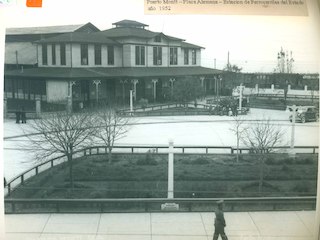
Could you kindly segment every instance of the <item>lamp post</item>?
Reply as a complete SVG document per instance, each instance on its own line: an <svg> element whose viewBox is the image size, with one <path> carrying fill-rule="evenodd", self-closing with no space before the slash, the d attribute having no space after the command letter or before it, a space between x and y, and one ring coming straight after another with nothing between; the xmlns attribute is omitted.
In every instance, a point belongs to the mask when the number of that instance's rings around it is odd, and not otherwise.
<svg viewBox="0 0 320 240"><path fill-rule="evenodd" d="M292 110L292 115L291 122L292 120L291 135L291 139L290 150L290 154L293 156L295 156L294 145L295 143L294 139L295 141L295 126L296 116L296 112L297 110L296 105L293 105Z"/></svg>
<svg viewBox="0 0 320 240"><path fill-rule="evenodd" d="M96 104L98 107L99 99L99 85L101 84L101 80L93 80L93 84L95 84L96 88Z"/></svg>
<svg viewBox="0 0 320 240"><path fill-rule="evenodd" d="M155 102L156 100L156 86L158 82L158 79L152 79L153 87L153 96Z"/></svg>
<svg viewBox="0 0 320 240"><path fill-rule="evenodd" d="M73 89L73 85L77 84L76 83L75 81L69 81L68 84L69 85L68 88L67 106L67 112L70 113L72 112L72 101Z"/></svg>

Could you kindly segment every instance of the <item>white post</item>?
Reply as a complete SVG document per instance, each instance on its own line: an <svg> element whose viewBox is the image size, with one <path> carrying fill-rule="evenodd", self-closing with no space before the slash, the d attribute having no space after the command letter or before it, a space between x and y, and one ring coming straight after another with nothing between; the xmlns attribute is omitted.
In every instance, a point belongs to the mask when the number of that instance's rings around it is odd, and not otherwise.
<svg viewBox="0 0 320 240"><path fill-rule="evenodd" d="M153 87L153 94L154 102L156 99L156 85L158 81L158 79L152 79Z"/></svg>
<svg viewBox="0 0 320 240"><path fill-rule="evenodd" d="M274 91L274 84L271 85L271 90Z"/></svg>
<svg viewBox="0 0 320 240"><path fill-rule="evenodd" d="M291 85L289 83L288 87L288 91L292 90L291 89Z"/></svg>
<svg viewBox="0 0 320 240"><path fill-rule="evenodd" d="M133 90L130 90L130 111L132 114L133 110Z"/></svg>
<svg viewBox="0 0 320 240"><path fill-rule="evenodd" d="M101 83L101 81L99 80L93 80L93 84L95 84L96 88L96 103L98 107L99 97L99 86Z"/></svg>
<svg viewBox="0 0 320 240"><path fill-rule="evenodd" d="M255 92L257 95L259 91L259 87L257 83L255 86Z"/></svg>
<svg viewBox="0 0 320 240"><path fill-rule="evenodd" d="M174 198L174 144L173 140L170 139L169 142L169 148L168 165L168 198L170 199Z"/></svg>
<svg viewBox="0 0 320 240"><path fill-rule="evenodd" d="M295 120L296 116L296 105L293 105L292 110L292 121L291 136L291 143L290 148L291 152L290 150L291 155L295 156L293 155L295 155L294 149L295 135L294 137L295 133L295 124L296 118Z"/></svg>
<svg viewBox="0 0 320 240"><path fill-rule="evenodd" d="M304 87L304 91L307 92L308 88L308 86L306 84Z"/></svg>

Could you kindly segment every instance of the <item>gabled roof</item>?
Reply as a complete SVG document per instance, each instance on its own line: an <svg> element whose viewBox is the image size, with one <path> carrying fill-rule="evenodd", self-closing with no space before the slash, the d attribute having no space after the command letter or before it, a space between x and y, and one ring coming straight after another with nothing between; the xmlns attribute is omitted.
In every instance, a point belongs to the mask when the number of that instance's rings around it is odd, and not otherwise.
<svg viewBox="0 0 320 240"><path fill-rule="evenodd" d="M143 28L148 26L150 26L136 21L130 20L123 20L121 21L116 22L111 24L114 25L117 27L128 27Z"/></svg>
<svg viewBox="0 0 320 240"><path fill-rule="evenodd" d="M22 72L19 70L15 70L5 71L5 76L8 77L44 78L57 79L70 79L77 78L75 79L86 78L104 78L123 77L127 78L142 77L170 77L206 75L219 74L223 72L220 70L208 68L197 66L193 67L128 67L123 67L105 68L101 67L97 68L46 68L43 67L37 68L26 69Z"/></svg>
<svg viewBox="0 0 320 240"><path fill-rule="evenodd" d="M111 39L106 38L105 36L95 34L95 33L75 32L71 32L73 33L68 33L59 35L54 37L43 39L36 42L39 43L95 43L108 44L117 45L119 44L115 41Z"/></svg>
<svg viewBox="0 0 320 240"><path fill-rule="evenodd" d="M165 37L171 40L178 41L185 41L182 39L166 35L162 33L158 32L154 32L144 29L140 28L128 27L117 27L119 28L114 28L105 30L98 33L96 34L99 35L103 35L109 38L115 38L134 37L150 39L160 34Z"/></svg>
<svg viewBox="0 0 320 240"><path fill-rule="evenodd" d="M89 22L90 23L84 24L70 25L52 26L38 27L34 27L14 28L7 28L6 31L6 35L12 35L41 34L63 33L78 31L82 31L86 28L90 28L94 31L100 31L99 29Z"/></svg>
<svg viewBox="0 0 320 240"><path fill-rule="evenodd" d="M182 42L181 45L182 48L194 48L192 49L196 48L200 48L204 49L204 47L203 47L189 43L185 42Z"/></svg>

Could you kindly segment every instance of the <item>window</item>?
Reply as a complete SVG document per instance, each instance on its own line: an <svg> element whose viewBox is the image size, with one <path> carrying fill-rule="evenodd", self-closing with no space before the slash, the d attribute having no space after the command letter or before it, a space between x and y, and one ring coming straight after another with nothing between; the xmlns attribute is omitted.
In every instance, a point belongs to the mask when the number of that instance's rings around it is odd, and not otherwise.
<svg viewBox="0 0 320 240"><path fill-rule="evenodd" d="M143 46L136 46L135 49L135 55L136 61L136 65L145 65L145 47Z"/></svg>
<svg viewBox="0 0 320 240"><path fill-rule="evenodd" d="M194 48L192 51L192 64L195 65L196 65L196 51Z"/></svg>
<svg viewBox="0 0 320 240"><path fill-rule="evenodd" d="M47 47L47 44L42 44L42 63L43 65L47 65L48 63Z"/></svg>
<svg viewBox="0 0 320 240"><path fill-rule="evenodd" d="M61 65L66 65L66 45L64 44L60 44L60 59Z"/></svg>
<svg viewBox="0 0 320 240"><path fill-rule="evenodd" d="M185 48L184 51L184 64L187 65L189 64L189 49Z"/></svg>
<svg viewBox="0 0 320 240"><path fill-rule="evenodd" d="M155 42L161 42L161 36L159 35L155 37Z"/></svg>
<svg viewBox="0 0 320 240"><path fill-rule="evenodd" d="M81 44L81 65L88 65L88 45L86 44Z"/></svg>
<svg viewBox="0 0 320 240"><path fill-rule="evenodd" d="M101 65L101 45L99 44L95 44L94 47L94 51L95 65Z"/></svg>
<svg viewBox="0 0 320 240"><path fill-rule="evenodd" d="M56 49L55 44L52 44L52 65L56 65Z"/></svg>
<svg viewBox="0 0 320 240"><path fill-rule="evenodd" d="M170 50L170 65L177 65L177 48L175 47L171 47Z"/></svg>
<svg viewBox="0 0 320 240"><path fill-rule="evenodd" d="M153 47L153 65L162 65L162 47Z"/></svg>
<svg viewBox="0 0 320 240"><path fill-rule="evenodd" d="M108 50L107 48L108 52L108 65L114 65L114 47L112 46L108 46Z"/></svg>

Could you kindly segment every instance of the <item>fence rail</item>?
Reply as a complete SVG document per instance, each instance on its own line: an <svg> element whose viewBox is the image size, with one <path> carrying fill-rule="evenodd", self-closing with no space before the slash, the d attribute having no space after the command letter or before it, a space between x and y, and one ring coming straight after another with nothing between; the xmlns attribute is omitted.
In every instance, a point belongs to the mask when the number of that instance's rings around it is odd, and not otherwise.
<svg viewBox="0 0 320 240"><path fill-rule="evenodd" d="M181 212L204 211L212 211L216 206L216 201L221 200L216 198L176 198L172 199L162 198L128 198L124 199L4 199L5 209L5 213L45 213L52 212L56 213L85 212L85 213L92 212L96 213L113 212L161 212L161 204L178 204L180 208L168 208L164 211L177 211ZM244 198L224 198L226 212L227 211L251 211L249 210L262 211L289 210L311 210L315 209L316 201L316 196L308 196L306 197L266 197Z"/></svg>

